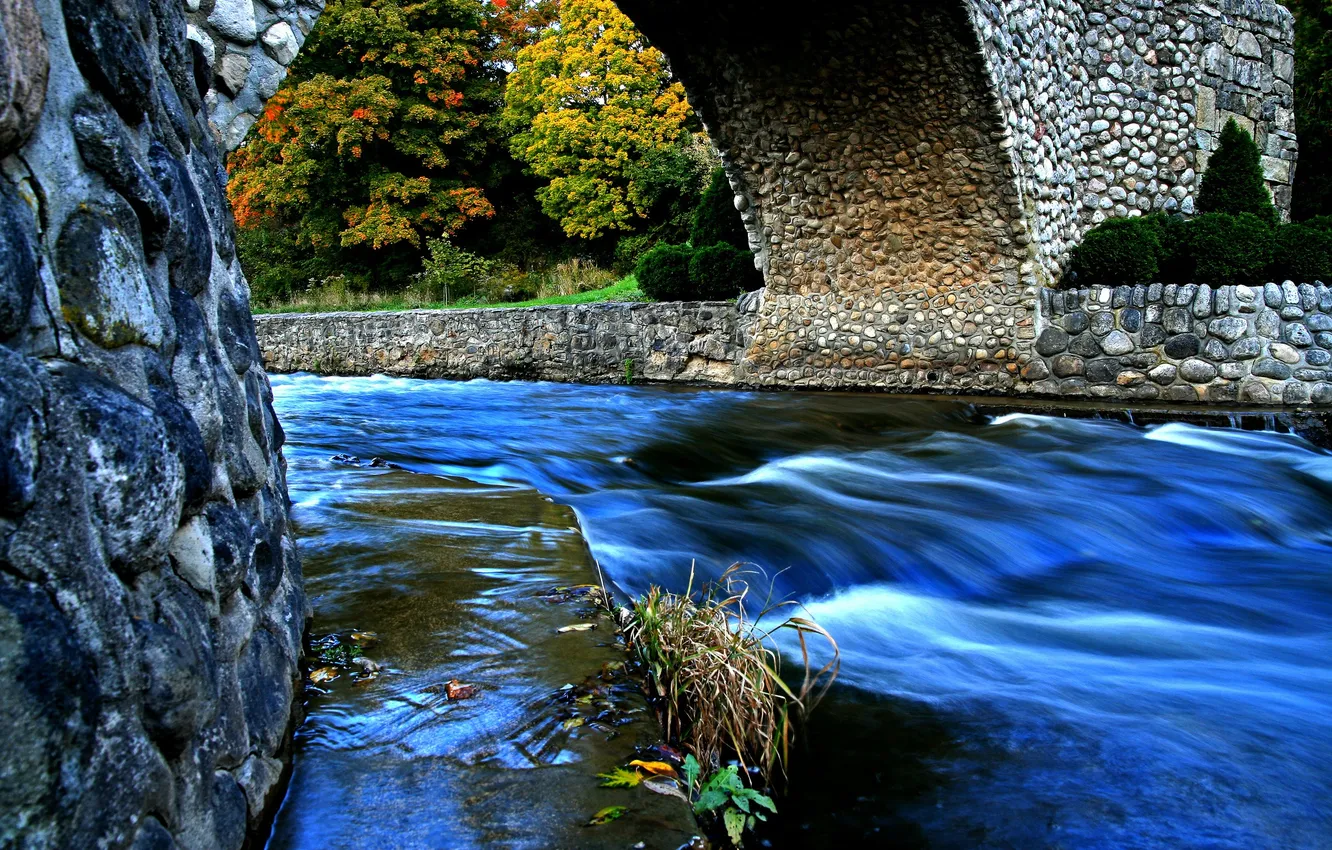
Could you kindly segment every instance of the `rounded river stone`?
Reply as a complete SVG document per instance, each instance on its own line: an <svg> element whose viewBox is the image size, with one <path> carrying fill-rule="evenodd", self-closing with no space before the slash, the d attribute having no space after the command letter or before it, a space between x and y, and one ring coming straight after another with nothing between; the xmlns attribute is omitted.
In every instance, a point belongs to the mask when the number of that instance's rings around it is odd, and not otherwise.
<svg viewBox="0 0 1332 850"><path fill-rule="evenodd" d="M21 147L35 127L43 108L49 72L49 59L40 19L32 0L0 0L0 157L6 156Z"/></svg>

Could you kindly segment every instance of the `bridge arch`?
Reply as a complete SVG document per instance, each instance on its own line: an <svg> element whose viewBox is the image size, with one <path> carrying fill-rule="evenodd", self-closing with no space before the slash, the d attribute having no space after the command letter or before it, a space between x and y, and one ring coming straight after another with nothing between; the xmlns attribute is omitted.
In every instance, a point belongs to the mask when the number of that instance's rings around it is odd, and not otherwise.
<svg viewBox="0 0 1332 850"><path fill-rule="evenodd" d="M1293 110L1293 18L1272 0L1141 0L1130 5L1103 0L859 0L830 4L776 0L759 9L733 0L616 0L669 58L720 149L768 286L753 307L747 378L773 384L885 386L958 390L1007 386L1043 377L1026 371L1040 318L1039 288L1056 280L1084 231L1107 217L1158 211L1190 213L1202 171L1219 129L1232 116L1254 132L1278 209L1288 210L1296 149ZM226 150L240 145L323 8L323 0L185 0L197 53L208 65L210 117Z"/></svg>
<svg viewBox="0 0 1332 850"><path fill-rule="evenodd" d="M930 351L929 362L951 358L954 339L962 343L950 366L1010 348L1003 307L1006 294L1021 288L1021 269L1028 256L1024 213L1002 109L967 6L961 2L798 4L765 11L761 21L750 21L745 7L727 2L622 0L620 5L667 54L722 153L768 285L749 358L756 370L824 380L830 370L899 371Z"/></svg>

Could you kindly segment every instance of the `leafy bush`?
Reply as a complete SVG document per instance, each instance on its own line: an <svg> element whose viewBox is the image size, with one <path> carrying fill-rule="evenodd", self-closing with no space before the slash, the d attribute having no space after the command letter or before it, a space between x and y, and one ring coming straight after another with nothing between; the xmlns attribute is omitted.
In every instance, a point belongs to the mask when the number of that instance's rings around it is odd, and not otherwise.
<svg viewBox="0 0 1332 850"><path fill-rule="evenodd" d="M621 276L626 275L634 271L640 258L658 242L653 236L646 234L636 234L620 238L616 244L612 266L615 273Z"/></svg>
<svg viewBox="0 0 1332 850"><path fill-rule="evenodd" d="M471 294L481 287L484 282L498 271L496 263L457 247L445 236L427 241L428 254L423 263L423 272L419 279L419 286L426 292L443 300L449 300Z"/></svg>
<svg viewBox="0 0 1332 850"><path fill-rule="evenodd" d="M1222 130L1218 147L1211 157L1203 177L1198 199L1198 210L1203 213L1250 214L1269 224L1276 224L1277 212L1265 182L1260 162L1260 152L1251 135L1231 119Z"/></svg>
<svg viewBox="0 0 1332 850"><path fill-rule="evenodd" d="M1205 283L1213 285L1262 283L1267 279L1272 265L1274 240L1273 229L1267 222L1252 214L1231 215L1224 213L1208 213L1187 222L1185 234L1186 249L1194 264L1192 280L1179 282Z"/></svg>
<svg viewBox="0 0 1332 850"><path fill-rule="evenodd" d="M1285 224L1276 228L1271 277L1280 280L1289 279L1302 282L1323 281L1332 281L1332 227L1318 227L1311 222L1303 224Z"/></svg>
<svg viewBox="0 0 1332 850"><path fill-rule="evenodd" d="M711 181L700 200L696 209L690 235L691 244L696 248L702 248L721 243L746 251L749 245L748 238L740 213L734 208L734 194L722 168L717 168L713 173Z"/></svg>
<svg viewBox="0 0 1332 850"><path fill-rule="evenodd" d="M729 765L703 780L701 764L690 753L682 765L691 795L698 795L692 807L697 815L709 815L720 818L729 840L734 847L741 848L744 832L755 828L757 822L768 820L761 809L765 808L773 814L778 810L771 798L744 784L736 765Z"/></svg>
<svg viewBox="0 0 1332 850"><path fill-rule="evenodd" d="M689 266L689 272L694 291L694 296L700 300L725 300L737 297L740 293L759 288L763 285L763 279L754 267L753 256L748 250L739 250L728 245L719 243L711 246L695 250Z"/></svg>
<svg viewBox="0 0 1332 850"><path fill-rule="evenodd" d="M1070 268L1072 273L1071 281L1078 286L1134 284L1152 281L1158 276L1163 226L1156 217L1138 217L1132 218L1110 219L1086 234L1083 241L1073 252Z"/></svg>
<svg viewBox="0 0 1332 850"><path fill-rule="evenodd" d="M671 301L694 300L694 290L690 277L690 264L694 252L686 246L674 245L658 245L642 256L638 262L635 272L640 288L650 298L656 301Z"/></svg>

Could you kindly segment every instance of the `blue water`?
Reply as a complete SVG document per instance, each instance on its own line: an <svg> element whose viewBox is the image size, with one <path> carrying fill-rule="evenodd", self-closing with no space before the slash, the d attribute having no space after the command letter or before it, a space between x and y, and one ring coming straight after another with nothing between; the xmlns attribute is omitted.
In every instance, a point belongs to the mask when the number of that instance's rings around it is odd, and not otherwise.
<svg viewBox="0 0 1332 850"><path fill-rule="evenodd" d="M842 676L810 728L781 827L766 839L784 847L1325 848L1332 837L1332 456L1294 436L1167 425L1144 429L1109 422L1016 415L987 419L963 403L883 397L294 376L272 380L292 452L380 457L417 472L531 487L572 508L607 578L625 594L656 584L682 590L692 569L711 577L735 561L754 562L775 574L776 591L801 600L842 646Z"/></svg>

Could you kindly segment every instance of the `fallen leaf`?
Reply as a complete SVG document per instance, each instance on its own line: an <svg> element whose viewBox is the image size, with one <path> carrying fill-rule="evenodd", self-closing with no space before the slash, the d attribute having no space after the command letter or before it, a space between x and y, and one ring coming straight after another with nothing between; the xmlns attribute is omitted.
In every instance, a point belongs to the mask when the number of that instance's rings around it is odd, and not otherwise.
<svg viewBox="0 0 1332 850"><path fill-rule="evenodd" d="M557 633L579 632L593 630L597 628L596 623L580 623L562 627L557 629Z"/></svg>
<svg viewBox="0 0 1332 850"><path fill-rule="evenodd" d="M585 722L585 719L581 717L571 717L563 722L562 728L566 730L571 730L583 726Z"/></svg>
<svg viewBox="0 0 1332 850"><path fill-rule="evenodd" d="M324 667L315 670L310 673L310 681L315 684L330 682L338 678L340 674L336 668L332 667Z"/></svg>
<svg viewBox="0 0 1332 850"><path fill-rule="evenodd" d="M617 819L626 813L629 810L623 806L609 806L599 811L589 820L588 825L593 826L606 824Z"/></svg>
<svg viewBox="0 0 1332 850"><path fill-rule="evenodd" d="M360 643L369 643L378 639L377 633L373 632L352 632L349 637L354 641Z"/></svg>
<svg viewBox="0 0 1332 850"><path fill-rule="evenodd" d="M447 699L451 701L471 698L477 696L478 688L474 685L461 683L458 679L454 679L445 684L445 691Z"/></svg>
<svg viewBox="0 0 1332 850"><path fill-rule="evenodd" d="M675 796L686 802L689 802L688 798L677 782L672 779L661 777L651 777L642 782L643 787L655 793L664 795Z"/></svg>
<svg viewBox="0 0 1332 850"><path fill-rule="evenodd" d="M665 762L657 761L632 760L629 764L646 772L655 775L674 777L677 775L675 768L671 765Z"/></svg>
<svg viewBox="0 0 1332 850"><path fill-rule="evenodd" d="M610 788L631 788L640 784L643 780L643 776L635 770L617 767L609 773L597 775L602 781L599 786Z"/></svg>

